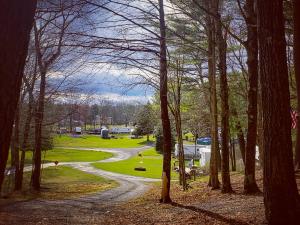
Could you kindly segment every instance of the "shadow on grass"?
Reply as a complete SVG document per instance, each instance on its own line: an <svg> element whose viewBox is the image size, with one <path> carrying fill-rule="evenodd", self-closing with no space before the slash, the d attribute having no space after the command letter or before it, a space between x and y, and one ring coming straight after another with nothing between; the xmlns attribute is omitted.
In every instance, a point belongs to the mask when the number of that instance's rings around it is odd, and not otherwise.
<svg viewBox="0 0 300 225"><path fill-rule="evenodd" d="M204 214L219 221L234 225L248 225L248 223L240 221L235 219L227 218L221 215L204 209L198 208L194 206L190 206L184 205L178 203L172 202L174 203L171 203L172 206L185 209L191 210L198 213Z"/></svg>

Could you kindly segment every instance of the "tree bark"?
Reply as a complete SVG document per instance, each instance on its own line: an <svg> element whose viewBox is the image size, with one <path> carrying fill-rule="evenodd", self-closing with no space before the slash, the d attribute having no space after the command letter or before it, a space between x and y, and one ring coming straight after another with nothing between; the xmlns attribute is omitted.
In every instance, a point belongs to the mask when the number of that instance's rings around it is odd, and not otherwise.
<svg viewBox="0 0 300 225"><path fill-rule="evenodd" d="M19 173L19 163L20 159L19 158L20 142L19 138L20 132L20 110L21 104L18 104L18 105L15 116L14 139L13 137L14 145L13 143L14 149L14 160L15 178L15 183L16 185L17 175L18 171Z"/></svg>
<svg viewBox="0 0 300 225"><path fill-rule="evenodd" d="M50 66L52 66L60 55L61 53L62 43L67 26L66 23L66 17L62 15L62 27L59 28L58 37L57 35L58 41L56 48L52 50L51 54L47 57L45 55L45 51L43 43L43 36L47 36L41 28L35 23L34 26L35 50L36 54L37 64L39 69L40 77L40 86L36 112L35 117L35 147L34 152L33 171L31 179L31 184L34 190L39 191L40 189L41 164L42 146L42 127L44 115L44 110L46 87L46 75L49 70ZM60 10L64 10L63 8Z"/></svg>
<svg viewBox="0 0 300 225"><path fill-rule="evenodd" d="M160 29L160 95L161 115L163 134L163 164L162 179L162 183L161 202L166 203L170 203L171 201L170 195L171 167L171 151L172 147L171 138L171 132L170 121L168 113L168 90L167 83L168 79L167 68L167 57L166 34L166 30L164 10L164 4L163 0L159 0L159 7Z"/></svg>
<svg viewBox="0 0 300 225"><path fill-rule="evenodd" d="M216 40L218 48L219 58L220 87L221 97L221 150L222 155L221 160L221 166L222 184L221 191L224 193L228 193L232 192L231 182L230 181L229 158L229 114L228 93L227 72L226 57L227 47L226 38L223 37L222 30L222 25L221 16L219 11L220 5L220 0L215 0L214 2L215 6L214 6L216 18L215 20L216 28Z"/></svg>
<svg viewBox="0 0 300 225"><path fill-rule="evenodd" d="M35 146L34 153L33 168L32 180L31 184L34 190L39 191L40 189L41 164L42 148L42 127L44 112L45 88L46 90L46 73L45 71L41 71L40 90L37 108L35 116Z"/></svg>
<svg viewBox="0 0 300 225"><path fill-rule="evenodd" d="M246 145L245 140L244 133L241 126L240 122L237 122L236 128L238 132L237 134L239 145L240 150L242 158L244 164L245 166L245 153Z"/></svg>
<svg viewBox="0 0 300 225"><path fill-rule="evenodd" d="M180 179L182 183L183 190L187 190L187 186L185 172L185 162L184 151L182 134L181 115L181 108L180 110L181 102L181 85L179 79L180 79L178 74L177 75L177 89L176 87L177 93L177 101L175 100L176 104L175 102L176 126L178 140L179 154L179 165L180 175ZM179 69L176 72L179 73Z"/></svg>
<svg viewBox="0 0 300 225"><path fill-rule="evenodd" d="M23 176L25 162L25 158L26 150L28 150L28 142L30 130L30 126L32 118L32 113L34 101L33 91L35 82L36 80L36 73L34 75L34 79L32 79L32 83L31 84L27 83L28 93L29 99L28 104L28 108L24 127L23 132L23 141L21 147L21 155L19 169L20 170L16 171L15 178L15 191L22 190ZM35 70L36 72L36 67L35 66Z"/></svg>
<svg viewBox="0 0 300 225"><path fill-rule="evenodd" d="M260 60L260 77L262 88L263 129L264 145L264 176L263 180L264 186L264 195L265 213L268 224L299 224L300 211L297 212L297 202L299 198L294 172L292 151L291 130L290 103L290 98L286 51L285 33L284 29L283 0L258 0L258 29Z"/></svg>
<svg viewBox="0 0 300 225"><path fill-rule="evenodd" d="M0 47L1 51L0 56L0 73L2 78L0 84L0 164L0 190L2 186L8 155L13 124L20 91L25 61L27 53L30 32L35 12L36 4L36 0L26 0L22 1L14 0L7 1L1 0L0 15Z"/></svg>
<svg viewBox="0 0 300 225"><path fill-rule="evenodd" d="M300 1L298 0L293 0L293 11L294 31L294 60L295 76L296 80L297 98L297 110L298 114L297 123L297 134L296 138L295 157L295 167L296 169L300 169L300 116L299 118L300 112L300 12Z"/></svg>
<svg viewBox="0 0 300 225"><path fill-rule="evenodd" d="M183 190L187 190L187 186L185 170L185 164L184 149L183 144L182 129L181 108L181 93L182 77L183 75L180 68L180 64L178 58L176 61L176 75L171 84L173 100L174 104L172 105L169 104L169 108L175 120L175 125L177 137L178 149L179 155L178 153L179 165L179 177L180 185L182 185L183 189Z"/></svg>
<svg viewBox="0 0 300 225"><path fill-rule="evenodd" d="M262 169L263 167L263 154L264 156L263 149L264 149L263 144L263 124L262 107L261 90L261 86L259 81L258 90L258 114L257 131L257 139L259 150L259 162Z"/></svg>
<svg viewBox="0 0 300 225"><path fill-rule="evenodd" d="M260 192L259 191L255 178L255 160L256 148L257 126L257 102L258 80L258 51L257 28L257 16L256 16L254 0L247 0L245 4L245 10L247 29L247 38L246 47L247 55L248 77L249 86L248 95L248 127L246 147L245 158L245 165L244 188L244 193L249 194Z"/></svg>
<svg viewBox="0 0 300 225"><path fill-rule="evenodd" d="M214 17L210 15L207 15L208 42L208 70L210 90L210 98L211 132L211 137L212 141L211 148L210 171L209 186L213 189L217 189L221 186L218 178L218 156L219 152L218 133L218 116L217 107L216 84L216 68L215 45L215 36ZM207 1L207 5L211 4L210 1ZM209 10L211 7L209 5Z"/></svg>
<svg viewBox="0 0 300 225"><path fill-rule="evenodd" d="M18 126L19 125L17 120L16 119L15 117L15 121L13 126L14 126L13 128L11 142L10 148L11 158L11 168L14 168L16 164L15 162L16 156L15 157L17 149L16 142L19 141L15 139L17 139L16 134L16 130L19 130L17 129L19 128L16 129L16 122ZM18 112L17 114L18 109L17 109L15 114L17 118L17 116Z"/></svg>
<svg viewBox="0 0 300 225"><path fill-rule="evenodd" d="M245 166L245 151L246 145L245 141L244 132L243 132L241 124L239 119L238 116L237 112L235 108L232 108L232 116L236 117L237 121L235 127L237 131L237 136L239 144L239 146L242 158L244 164Z"/></svg>
<svg viewBox="0 0 300 225"><path fill-rule="evenodd" d="M176 127L178 144L179 156L179 166L180 182L181 186L182 184L183 190L187 190L187 186L185 172L185 161L183 143L182 133L181 122L181 118L180 114L177 114L179 112L177 112L175 118L176 122Z"/></svg>
<svg viewBox="0 0 300 225"><path fill-rule="evenodd" d="M73 113L71 113L69 117L69 127L70 133L73 133ZM96 128L96 120L94 120L94 131Z"/></svg>
<svg viewBox="0 0 300 225"><path fill-rule="evenodd" d="M230 154L232 167L232 171L236 171L236 159L235 150L235 146L234 139L231 139L230 142L231 153Z"/></svg>

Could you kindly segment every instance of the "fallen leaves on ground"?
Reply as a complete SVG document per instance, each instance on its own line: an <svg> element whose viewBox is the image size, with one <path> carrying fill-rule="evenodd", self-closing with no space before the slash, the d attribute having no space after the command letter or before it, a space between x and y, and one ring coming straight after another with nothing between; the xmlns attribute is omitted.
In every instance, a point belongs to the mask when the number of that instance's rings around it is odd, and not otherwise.
<svg viewBox="0 0 300 225"><path fill-rule="evenodd" d="M243 174L234 173L231 177L232 185L235 193L227 194L222 194L220 190L212 190L207 186L207 182L199 181L192 182L188 191L183 192L178 184L172 185L171 193L173 204L163 204L159 203L160 191L160 186L156 185L143 197L115 208L114 216L108 215L104 215L101 220L103 224L154 224L158 225L167 224L172 224L176 225L185 224L201 224L205 225L216 224L233 224L237 225L252 224L264 224L264 210L262 194L254 195L243 195ZM258 174L258 183L260 187L262 182L260 171Z"/></svg>
<svg viewBox="0 0 300 225"><path fill-rule="evenodd" d="M2 224L8 225L19 224L20 220L24 224L28 225L35 224L51 225L56 224L62 225L93 224L98 224L113 225L117 224L124 225L131 224L138 225L143 224L148 225L182 225L180 224L189 225L219 225L230 224L234 225L257 224L264 224L264 214L263 199L262 195L243 195L243 174L235 173L231 175L232 186L235 192L231 194L222 194L220 190L211 190L207 185L207 181L197 181L190 183L190 189L184 192L178 184L172 183L171 195L173 202L172 204L163 204L159 203L160 193L161 190L159 184L154 184L151 189L142 197L125 203L114 205L105 205L104 203L96 202L91 203L89 207L82 207L77 202L76 206L71 204L58 207L48 206L44 204L40 206L36 204L36 209L29 212L24 209L13 208L13 210L0 213L2 220ZM261 188L262 181L260 171L258 174L258 183Z"/></svg>

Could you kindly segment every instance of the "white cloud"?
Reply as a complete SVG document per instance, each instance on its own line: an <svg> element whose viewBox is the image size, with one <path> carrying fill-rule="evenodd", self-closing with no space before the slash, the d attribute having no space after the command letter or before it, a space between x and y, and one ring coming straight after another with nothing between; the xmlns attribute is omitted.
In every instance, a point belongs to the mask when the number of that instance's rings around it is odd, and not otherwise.
<svg viewBox="0 0 300 225"><path fill-rule="evenodd" d="M110 63L86 63L84 68L80 71L81 73L90 74L94 74L95 76L99 75L106 74L110 76L116 77L123 76L132 77L138 75L140 72L140 70L136 68L121 68L114 64Z"/></svg>
<svg viewBox="0 0 300 225"><path fill-rule="evenodd" d="M92 105L93 104L99 104L104 100L116 103L120 103L141 104L146 104L149 100L151 103L153 96L135 96L123 95L115 93L92 94L91 95L80 93L74 93L72 94L62 94L59 96L57 96L56 101L61 102L76 104L80 104L85 103Z"/></svg>
<svg viewBox="0 0 300 225"><path fill-rule="evenodd" d="M98 99L99 100L103 100L104 99L117 103L125 102L126 103L137 103L144 104L148 102L149 101L151 101L152 97L153 96L132 96L122 95L115 93L105 93L101 94L93 95L92 97L96 103Z"/></svg>

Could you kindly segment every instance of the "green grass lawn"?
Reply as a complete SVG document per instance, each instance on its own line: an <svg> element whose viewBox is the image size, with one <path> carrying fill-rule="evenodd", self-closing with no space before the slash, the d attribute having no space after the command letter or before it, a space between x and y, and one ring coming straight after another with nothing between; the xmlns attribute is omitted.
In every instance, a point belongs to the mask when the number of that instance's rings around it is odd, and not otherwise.
<svg viewBox="0 0 300 225"><path fill-rule="evenodd" d="M77 197L84 195L90 194L101 191L107 190L117 186L116 182L95 175L89 174L73 168L66 166L59 166L57 167L50 167L42 170L41 191L40 193L31 193L29 188L30 174L32 173L26 172L24 175L24 182L23 184L24 188L22 193L18 193L16 196L12 196L9 198L17 198L21 199L25 197L31 199L35 198L52 199L61 199ZM4 184L3 189L8 189L8 185L12 185L12 182L7 179L12 179L7 177Z"/></svg>
<svg viewBox="0 0 300 225"><path fill-rule="evenodd" d="M89 194L105 190L110 189L117 186L117 183L111 180L106 179L102 177L86 173L76 169L70 167L64 166L58 166L57 168L53 167L47 168L43 170L42 177L42 187L47 187L41 192L41 197L45 198L56 199L70 197L74 197L82 195Z"/></svg>
<svg viewBox="0 0 300 225"><path fill-rule="evenodd" d="M161 178L162 168L162 155L156 153L155 149L151 147L151 149L143 151L142 153L143 157L137 156L135 156L129 159L117 162L105 163L96 163L92 164L97 168L101 169L118 173L131 175L136 176L151 178L156 178L160 179ZM142 167L146 168L146 171L135 171L134 168L136 167ZM172 172L172 179L178 179L178 175L174 172Z"/></svg>
<svg viewBox="0 0 300 225"><path fill-rule="evenodd" d="M101 148L130 148L139 147L143 146L147 144L146 137L144 137L140 139L130 139L129 136L131 135L125 135L127 136L122 135L117 139L103 139L99 136L93 135L84 135L80 137L73 137L69 135L63 135L59 136L59 135L54 137L54 145L56 146L69 147L80 147ZM150 140L153 141L153 139Z"/></svg>
<svg viewBox="0 0 300 225"><path fill-rule="evenodd" d="M56 160L60 162L86 162L97 161L109 158L113 156L113 154L112 153L104 152L88 151L67 149L52 149L54 150L49 150L45 152L43 159L45 159L45 161L56 161Z"/></svg>
<svg viewBox="0 0 300 225"><path fill-rule="evenodd" d="M32 160L32 151L26 151L25 156L25 165L31 164ZM6 168L9 168L11 165L11 152L9 151L8 159L7 161ZM21 157L21 152L19 157L20 159Z"/></svg>
<svg viewBox="0 0 300 225"><path fill-rule="evenodd" d="M57 161L62 162L88 162L97 161L109 158L113 156L113 155L114 154L105 152L87 151L80 150L64 149L60 149L56 148L51 150L45 151L43 151L42 160L44 163ZM32 156L32 151L27 151L26 153L26 157L25 164L31 164ZM9 155L8 164L7 164L9 167L11 159Z"/></svg>

